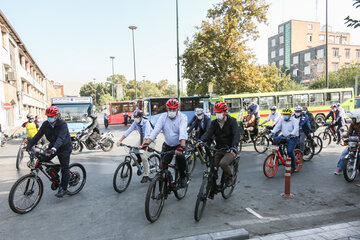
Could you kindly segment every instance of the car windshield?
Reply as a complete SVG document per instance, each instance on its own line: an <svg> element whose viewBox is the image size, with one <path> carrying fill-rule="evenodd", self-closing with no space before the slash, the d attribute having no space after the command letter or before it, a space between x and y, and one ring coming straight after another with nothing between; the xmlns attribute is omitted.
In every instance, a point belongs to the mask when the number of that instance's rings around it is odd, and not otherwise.
<svg viewBox="0 0 360 240"><path fill-rule="evenodd" d="M88 114L91 113L91 105L89 104L80 104L78 105L55 105L59 108L61 116L62 119L67 122L88 122L92 119L88 118Z"/></svg>

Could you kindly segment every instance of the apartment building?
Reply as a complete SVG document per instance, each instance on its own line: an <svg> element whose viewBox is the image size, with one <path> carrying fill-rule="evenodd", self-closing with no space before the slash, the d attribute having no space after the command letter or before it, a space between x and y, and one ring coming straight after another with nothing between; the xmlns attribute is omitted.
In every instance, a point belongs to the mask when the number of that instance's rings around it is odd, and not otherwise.
<svg viewBox="0 0 360 240"><path fill-rule="evenodd" d="M278 25L278 34L268 38L268 64L276 64L276 66L282 68L284 72L288 72L294 80L300 83L307 84L325 74L326 68L326 26L320 27L320 22L316 22L293 20ZM356 62L360 62L360 45L350 45L350 33L334 32L329 26L328 31L328 66L329 72L336 71L343 66Z"/></svg>
<svg viewBox="0 0 360 240"><path fill-rule="evenodd" d="M56 95L56 90L51 91L51 88L54 88L53 83L47 79L29 52L20 38L3 13L0 10L0 38L1 36L0 48L0 123L3 129L11 131L25 121L27 113L43 116L46 108L49 104L49 98ZM13 106L11 110L5 111L2 106L5 103L9 103Z"/></svg>

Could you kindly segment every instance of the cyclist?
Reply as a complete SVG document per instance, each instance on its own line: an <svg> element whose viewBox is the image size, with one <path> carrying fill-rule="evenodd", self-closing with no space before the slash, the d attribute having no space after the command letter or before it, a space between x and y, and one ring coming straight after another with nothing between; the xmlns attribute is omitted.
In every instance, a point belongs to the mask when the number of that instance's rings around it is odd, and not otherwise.
<svg viewBox="0 0 360 240"><path fill-rule="evenodd" d="M254 136L255 132L254 130L255 126L255 120L256 122L255 116L256 115L252 114L252 110L249 106L247 110L248 114L247 116L246 116L244 124L245 124L245 129L248 133L249 139L248 141L250 142L253 141Z"/></svg>
<svg viewBox="0 0 360 240"><path fill-rule="evenodd" d="M344 109L344 108L341 107L340 103L338 103L336 104L337 108L338 112L339 110L339 115L340 119L339 122L341 122L341 127L345 126L346 120L346 113Z"/></svg>
<svg viewBox="0 0 360 240"><path fill-rule="evenodd" d="M215 148L220 150L215 153L214 160L214 167L221 167L223 171L223 175L221 179L221 184L225 184L229 186L234 184L234 181L230 165L234 160L237 154L237 148L239 143L240 137L240 133L238 125L236 119L227 114L227 104L223 102L220 102L215 105L214 111L216 114L216 119L212 121L209 130L202 136L200 141L206 141L215 136L215 140L216 144ZM213 199L214 195L214 191L210 191L209 199ZM199 144L197 142L197 147Z"/></svg>
<svg viewBox="0 0 360 240"><path fill-rule="evenodd" d="M341 136L341 130L342 124L340 114L337 108L336 104L332 104L334 105L331 105L332 110L329 113L325 118L324 121L325 123L327 119L331 117L332 118L332 122L330 126L327 128L330 128L334 130L335 132L335 128L337 125L336 133L337 131L337 144L341 143L340 142Z"/></svg>
<svg viewBox="0 0 360 240"><path fill-rule="evenodd" d="M278 122L281 118L281 116L280 112L277 111L277 107L274 105L270 107L270 110L271 112L265 121L261 124L259 125L263 125L271 120L272 122L272 124L266 127L268 130L272 130L274 127Z"/></svg>
<svg viewBox="0 0 360 240"><path fill-rule="evenodd" d="M256 98L252 98L252 101L249 107L247 107L251 109L251 115L255 115L255 119L254 134L257 135L258 131L259 122L260 118L259 110L259 106L256 102Z"/></svg>
<svg viewBox="0 0 360 240"><path fill-rule="evenodd" d="M52 106L47 108L45 114L47 117L47 121L44 122L36 135L31 139L26 147L27 151L38 142L43 135L44 135L50 143L48 148L45 152L45 157L40 160L43 161L49 161L56 156L58 157L60 163L62 179L61 180L61 185L58 192L55 196L60 198L68 193L67 189L70 175L69 171L69 167L70 157L72 150L72 145L69 131L67 125L65 121L59 118L59 110L56 106Z"/></svg>
<svg viewBox="0 0 360 240"><path fill-rule="evenodd" d="M297 144L297 138L299 135L299 119L295 119L297 118L291 116L292 112L292 110L288 108L286 108L282 110L283 117L276 125L273 130L269 135L272 136L281 131L282 133L281 135L274 138L274 143L278 144L283 143L287 143L287 152L288 154L291 158L291 173L295 173L295 157L294 150ZM281 150L280 148L280 153L283 154Z"/></svg>
<svg viewBox="0 0 360 240"><path fill-rule="evenodd" d="M300 149L303 153L304 152L305 146L305 138L311 138L310 134L311 132L311 127L309 119L307 115L308 114L303 114L302 107L299 106L294 108L294 117L299 120L299 141Z"/></svg>
<svg viewBox="0 0 360 240"><path fill-rule="evenodd" d="M207 130L210 126L211 122L211 118L210 118L204 114L204 110L201 108L196 108L195 111L195 115L188 125L189 126L188 133L189 134L191 133L194 128L196 131L196 138L199 139Z"/></svg>
<svg viewBox="0 0 360 240"><path fill-rule="evenodd" d="M24 123L19 127L16 129L12 135L13 136L19 132L22 128L25 128L27 133L27 135L29 139L34 137L37 133L39 129L39 125L35 122L35 117L34 115L29 113L27 116L28 121Z"/></svg>
<svg viewBox="0 0 360 240"><path fill-rule="evenodd" d="M151 142L153 142L162 129L165 139L165 141L162 147L162 152L167 152L175 149L176 160L179 171L180 177L180 187L182 188L186 187L186 162L184 154L185 151L186 141L188 139L187 128L187 116L179 111L179 104L178 100L174 99L169 99L166 104L167 109L167 113L163 113L158 120L153 131L150 136L145 142L142 147L144 150L148 147ZM165 164L169 164L173 157L171 154L166 154L163 159Z"/></svg>
<svg viewBox="0 0 360 240"><path fill-rule="evenodd" d="M141 146L143 145L145 140L147 140L150 136L153 129L151 125L149 120L145 119L143 116L143 112L140 110L135 110L132 116L134 117L134 121L129 128L123 135L120 139L117 144L117 146L121 146L120 145L125 138L132 132L136 129L139 132L140 136L140 140L138 145ZM139 164L142 160L143 162L144 168L143 177L140 182L145 183L152 180L149 177L149 162L148 164L149 152L145 151L141 158L140 154L136 154ZM151 143L150 148L154 148L155 143Z"/></svg>
<svg viewBox="0 0 360 240"><path fill-rule="evenodd" d="M85 129L87 129L92 132L90 136L89 135L89 139L92 144L94 149L98 148L99 145L98 145L97 141L100 136L100 129L99 124L97 120L97 116L95 114L91 114L90 117L92 119L92 123Z"/></svg>
<svg viewBox="0 0 360 240"><path fill-rule="evenodd" d="M358 136L360 139L360 113L359 111L349 112L347 115L352 121L349 128L348 132L343 134L343 137L350 136ZM349 153L349 146L346 146L346 147L342 153L338 162L336 171L333 173L336 175L340 175L342 172L345 166L344 165L344 160L345 156Z"/></svg>
<svg viewBox="0 0 360 240"><path fill-rule="evenodd" d="M311 132L315 132L319 127L319 125L317 124L315 119L313 115L309 110L308 112L308 109L305 105L303 108L303 113L307 115L308 116L311 128Z"/></svg>

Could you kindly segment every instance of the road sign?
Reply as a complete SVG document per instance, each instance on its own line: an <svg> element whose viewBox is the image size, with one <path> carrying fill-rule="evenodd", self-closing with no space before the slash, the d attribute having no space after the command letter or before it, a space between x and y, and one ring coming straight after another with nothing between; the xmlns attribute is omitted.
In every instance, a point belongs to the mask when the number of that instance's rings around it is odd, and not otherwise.
<svg viewBox="0 0 360 240"><path fill-rule="evenodd" d="M5 110L10 110L12 107L10 103L5 103L4 102L3 107Z"/></svg>
<svg viewBox="0 0 360 240"><path fill-rule="evenodd" d="M213 84L211 81L208 85L208 92L211 93L213 92Z"/></svg>

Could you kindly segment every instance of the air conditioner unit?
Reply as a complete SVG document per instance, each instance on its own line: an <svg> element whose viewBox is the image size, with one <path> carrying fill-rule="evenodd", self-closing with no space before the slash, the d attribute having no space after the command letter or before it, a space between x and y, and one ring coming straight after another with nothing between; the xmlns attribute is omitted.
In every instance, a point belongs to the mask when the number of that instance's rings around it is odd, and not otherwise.
<svg viewBox="0 0 360 240"><path fill-rule="evenodd" d="M13 72L9 72L11 71L7 72L7 80L10 81L16 81L15 73Z"/></svg>

